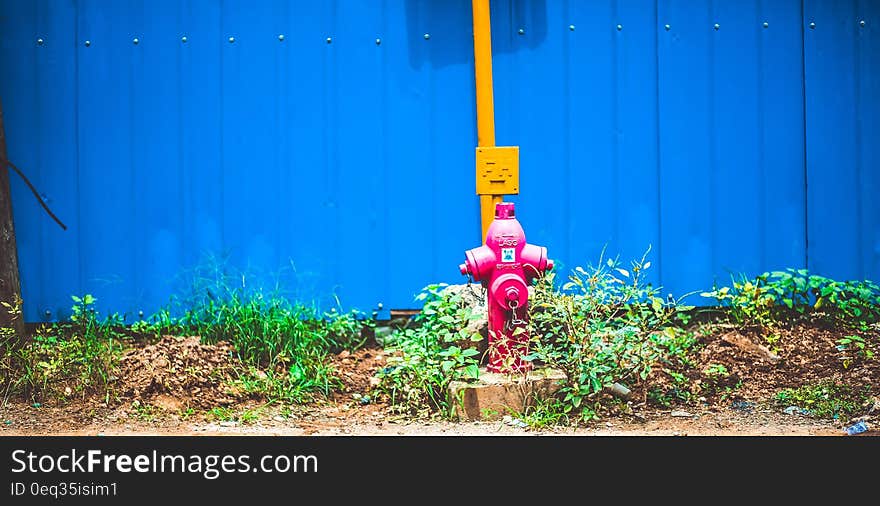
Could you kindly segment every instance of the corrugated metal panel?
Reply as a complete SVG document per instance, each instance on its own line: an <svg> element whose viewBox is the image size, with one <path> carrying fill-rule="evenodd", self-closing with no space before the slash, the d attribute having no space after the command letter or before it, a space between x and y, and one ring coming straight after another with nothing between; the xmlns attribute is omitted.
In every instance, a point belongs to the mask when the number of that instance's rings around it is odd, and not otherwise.
<svg viewBox="0 0 880 506"><path fill-rule="evenodd" d="M150 312L186 288L191 269L213 256L222 264L248 271L247 284L277 284L297 298L329 306L337 294L344 307L413 307L412 295L429 282L461 280L456 271L464 250L478 244L478 201L473 192L474 103L470 0L411 0L302 2L238 0L0 1L0 94L3 98L10 158L24 168L71 230L63 232L45 217L16 180L13 191L27 319L66 317L71 293L93 292L106 310ZM651 246L655 282L676 294L700 290L735 273L805 265L831 277L880 279L880 212L871 196L880 190L877 139L880 6L875 2L812 0L686 2L681 0L595 1L492 0L497 143L521 146L521 196L513 197L530 240L546 246L564 269L596 260L602 250L632 259Z"/></svg>
<svg viewBox="0 0 880 506"><path fill-rule="evenodd" d="M804 39L806 106L806 138L808 209L808 255L810 268L834 277L848 278L880 275L880 206L876 198L880 189L880 129L877 124L880 110L880 3L869 1L824 1L806 0L804 8L805 27Z"/></svg>
<svg viewBox="0 0 880 506"><path fill-rule="evenodd" d="M687 2L659 2L660 31L658 32L661 232L661 271L663 284L677 293L703 289L714 279L725 284L732 273L757 273L764 269L804 265L803 95L800 42L801 22L799 2L746 2L732 1L706 3L698 8Z"/></svg>

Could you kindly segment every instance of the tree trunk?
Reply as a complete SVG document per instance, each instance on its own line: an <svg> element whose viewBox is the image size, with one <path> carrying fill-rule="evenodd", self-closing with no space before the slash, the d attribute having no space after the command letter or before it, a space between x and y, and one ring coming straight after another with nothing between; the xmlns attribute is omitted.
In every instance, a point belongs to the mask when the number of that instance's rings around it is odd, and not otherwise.
<svg viewBox="0 0 880 506"><path fill-rule="evenodd" d="M19 342L23 342L25 337L23 316L20 311L21 294L16 241L14 226L9 174L2 109L2 103L0 103L0 301L11 305L15 308L11 311L7 306L0 304L0 328L13 329Z"/></svg>

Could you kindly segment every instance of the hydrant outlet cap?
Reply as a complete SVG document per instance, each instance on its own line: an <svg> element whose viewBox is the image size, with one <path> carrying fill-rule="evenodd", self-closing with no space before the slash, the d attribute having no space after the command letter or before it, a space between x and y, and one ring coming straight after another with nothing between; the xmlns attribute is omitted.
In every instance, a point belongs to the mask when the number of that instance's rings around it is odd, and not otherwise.
<svg viewBox="0 0 880 506"><path fill-rule="evenodd" d="M459 265L459 268L462 275L464 275L468 274L468 269L466 263L463 263Z"/></svg>
<svg viewBox="0 0 880 506"><path fill-rule="evenodd" d="M548 258L546 265L546 270L549 271L553 269L554 265L554 264L553 260L549 259Z"/></svg>

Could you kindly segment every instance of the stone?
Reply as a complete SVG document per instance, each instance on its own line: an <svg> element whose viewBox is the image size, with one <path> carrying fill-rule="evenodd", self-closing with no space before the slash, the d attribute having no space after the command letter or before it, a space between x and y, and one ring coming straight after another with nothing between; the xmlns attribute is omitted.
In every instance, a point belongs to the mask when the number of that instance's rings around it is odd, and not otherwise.
<svg viewBox="0 0 880 506"><path fill-rule="evenodd" d="M780 358L766 347L760 344L756 344L746 337L736 332L729 332L721 336L721 340L727 343L735 346L745 352L764 359L770 363L775 364L779 362Z"/></svg>
<svg viewBox="0 0 880 506"><path fill-rule="evenodd" d="M670 413L672 417L690 418L694 416L690 413L686 411L676 410Z"/></svg>
<svg viewBox="0 0 880 506"><path fill-rule="evenodd" d="M498 420L510 413L523 413L527 407L534 405L536 399L548 399L559 391L565 379L563 372L549 368L536 369L525 374L508 374L491 373L482 368L478 380L474 382L454 381L450 383L448 392L451 415L460 420L480 420L487 421Z"/></svg>

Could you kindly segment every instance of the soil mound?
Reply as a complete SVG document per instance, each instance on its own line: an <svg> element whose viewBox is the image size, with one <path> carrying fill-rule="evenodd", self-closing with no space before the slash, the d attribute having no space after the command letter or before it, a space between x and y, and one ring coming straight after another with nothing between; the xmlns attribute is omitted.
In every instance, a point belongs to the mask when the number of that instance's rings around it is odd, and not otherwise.
<svg viewBox="0 0 880 506"><path fill-rule="evenodd" d="M157 343L129 350L121 357L118 391L121 397L155 405L170 411L191 408L207 409L219 405L226 405L235 402L240 396L230 385L230 380L234 379L239 362L234 356L233 349L228 343L202 344L199 336L181 337L165 336Z"/></svg>

